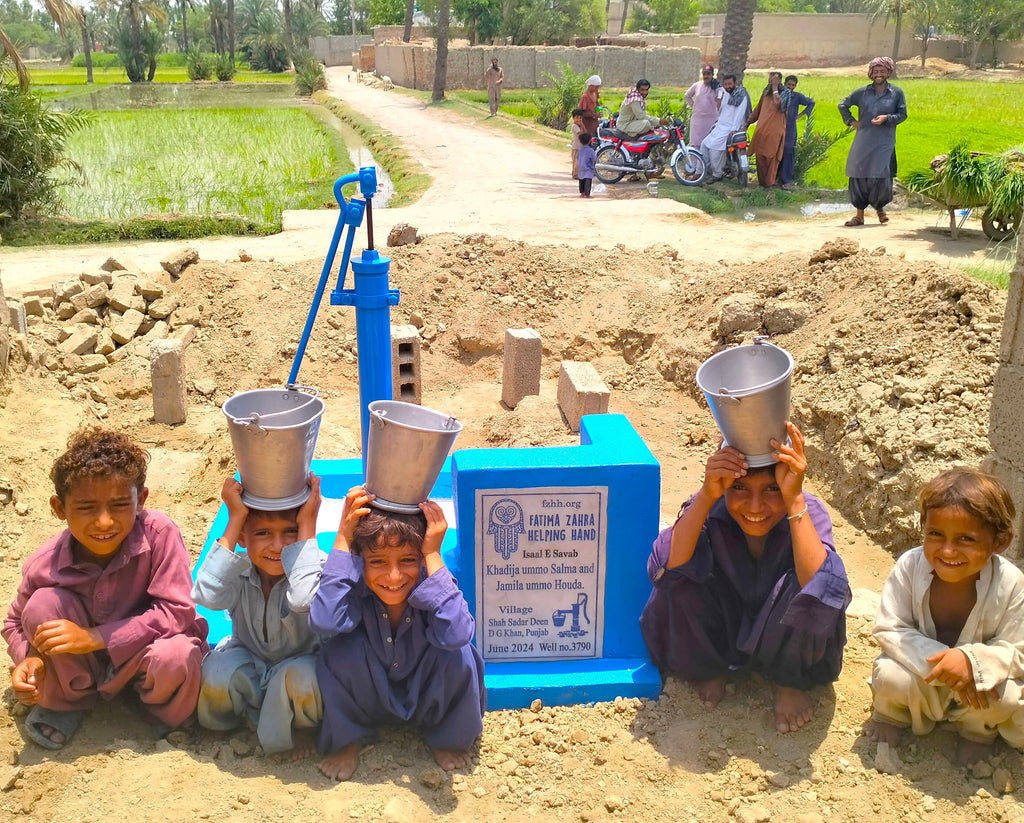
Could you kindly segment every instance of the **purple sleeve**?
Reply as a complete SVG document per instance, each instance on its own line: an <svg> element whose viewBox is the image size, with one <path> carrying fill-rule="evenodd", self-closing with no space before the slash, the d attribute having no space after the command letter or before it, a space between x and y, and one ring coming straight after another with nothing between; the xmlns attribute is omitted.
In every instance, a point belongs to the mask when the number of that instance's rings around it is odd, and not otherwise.
<svg viewBox="0 0 1024 823"><path fill-rule="evenodd" d="M445 566L420 582L409 595L408 606L427 612L427 640L431 645L448 650L459 649L471 642L475 632L475 623L455 579Z"/></svg>
<svg viewBox="0 0 1024 823"><path fill-rule="evenodd" d="M23 610L30 597L38 587L54 583L45 573L46 564L43 560L54 548L65 532L50 541L31 555L23 564L22 575L14 600L11 604L4 622L2 634L8 645L8 651L14 665L18 665L33 651L30 640L24 632L21 620Z"/></svg>
<svg viewBox="0 0 1024 823"><path fill-rule="evenodd" d="M104 641L107 652L114 666L121 666L156 640L182 634L196 626L197 618L191 595L190 559L178 527L168 518L153 512L145 512L143 519L144 534L150 545L148 580L139 580L139 585L147 594L150 604L141 614L103 624L96 627ZM206 631L201 629L203 639Z"/></svg>
<svg viewBox="0 0 1024 823"><path fill-rule="evenodd" d="M655 588L668 588L681 579L689 579L699 583L707 578L712 568L712 555L706 523L701 530L693 555L687 563L672 569L666 567L669 558L672 534L675 524L662 530L655 541L648 562L648 575ZM680 512L680 517L693 501L693 495L683 506Z"/></svg>
<svg viewBox="0 0 1024 823"><path fill-rule="evenodd" d="M844 612L852 598L844 564L835 549L831 520L825 507L817 498L811 495L805 495L809 514L816 531L826 549L826 558L812 578L793 599L781 620L784 625L798 626L805 629L819 627L824 631L831 631L830 625L834 625L836 617Z"/></svg>
<svg viewBox="0 0 1024 823"><path fill-rule="evenodd" d="M332 550L323 566L319 585L310 607L310 625L318 632L325 635L349 633L360 624L362 617L355 591L363 576L363 559L346 551Z"/></svg>

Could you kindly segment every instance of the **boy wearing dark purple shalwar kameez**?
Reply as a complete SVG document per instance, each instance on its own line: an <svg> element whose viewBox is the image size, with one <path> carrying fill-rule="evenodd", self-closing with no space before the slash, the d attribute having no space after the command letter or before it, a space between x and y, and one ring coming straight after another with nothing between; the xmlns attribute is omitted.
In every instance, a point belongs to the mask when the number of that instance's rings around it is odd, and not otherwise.
<svg viewBox="0 0 1024 823"><path fill-rule="evenodd" d="M808 689L835 681L840 673L845 642L845 611L851 597L844 565L835 551L829 515L820 500L801 491L806 464L802 436L795 426L787 424L793 447L773 443L779 463L751 470L740 452L725 446L709 458L702 489L688 501L675 525L659 534L647 565L654 589L641 617L641 626L652 660L661 669L693 681L704 704L711 709L721 700L728 675L757 670L774 684L776 691L775 718L779 732L793 731L804 725L814 713Z"/></svg>
<svg viewBox="0 0 1024 823"><path fill-rule="evenodd" d="M348 492L335 545L324 566L319 589L310 610L310 624L325 636L334 635L323 647L316 668L325 710L318 748L328 754L320 764L320 771L335 780L348 780L357 768L360 745L382 724L411 723L419 726L438 764L447 771L468 764L470 746L481 733L485 699L482 659L472 643L476 626L452 574L442 562L439 549L447 527L441 507L431 501L420 504L422 515L393 514L370 508L371 496L358 486Z"/></svg>

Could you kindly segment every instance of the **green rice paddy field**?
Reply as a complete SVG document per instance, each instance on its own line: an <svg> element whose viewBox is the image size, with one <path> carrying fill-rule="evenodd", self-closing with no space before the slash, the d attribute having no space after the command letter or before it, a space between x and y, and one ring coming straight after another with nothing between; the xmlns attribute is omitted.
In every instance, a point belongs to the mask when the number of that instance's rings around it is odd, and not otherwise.
<svg viewBox="0 0 1024 823"><path fill-rule="evenodd" d="M934 156L945 152L959 140L965 140L972 151L999 151L1024 142L1024 83L1013 83L932 79L908 79L895 81L906 93L909 119L897 130L897 157L901 172L926 168ZM840 100L868 80L864 76L825 77L809 76L800 78L798 90L816 100L815 125L816 130L838 131L843 126L836 106ZM853 137L852 133L839 141L830 152L826 160L809 173L807 184L827 188L845 188L847 181L844 172L845 160ZM509 91L503 95L502 110L530 120L537 114L533 100L537 92ZM766 74L748 73L745 83L755 101L767 80ZM648 102L664 96L680 102L685 88L653 88ZM614 111L621 102L626 89L605 89L602 101ZM486 92L459 92L460 97L476 102L486 102Z"/></svg>
<svg viewBox="0 0 1024 823"><path fill-rule="evenodd" d="M333 200L332 185L338 176L352 172L353 166L339 138L302 108L212 108L95 112L93 124L70 139L67 154L82 167L84 186L67 186L61 193L71 217L121 219L146 212L233 213L269 223L280 218L282 209L318 208Z"/></svg>

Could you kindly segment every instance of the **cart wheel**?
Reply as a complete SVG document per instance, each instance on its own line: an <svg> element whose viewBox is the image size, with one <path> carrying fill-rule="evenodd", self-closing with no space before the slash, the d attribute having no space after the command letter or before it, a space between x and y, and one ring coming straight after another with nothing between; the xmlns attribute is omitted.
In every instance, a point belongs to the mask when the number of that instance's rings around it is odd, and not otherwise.
<svg viewBox="0 0 1024 823"><path fill-rule="evenodd" d="M985 235L991 240L998 242L1013 236L1017 233L1020 227L1022 214L1018 213L1009 217L996 216L991 213L991 209L986 209L982 218L982 225Z"/></svg>

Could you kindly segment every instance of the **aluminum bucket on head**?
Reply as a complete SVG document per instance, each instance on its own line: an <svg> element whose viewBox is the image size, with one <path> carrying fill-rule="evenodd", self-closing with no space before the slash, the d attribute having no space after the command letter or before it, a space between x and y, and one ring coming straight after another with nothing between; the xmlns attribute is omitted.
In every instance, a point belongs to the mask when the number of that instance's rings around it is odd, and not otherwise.
<svg viewBox="0 0 1024 823"><path fill-rule="evenodd" d="M757 338L754 344L738 346L718 353L706 360L697 371L696 382L705 395L726 444L743 453L751 467L766 466L776 462L770 440L789 442L785 424L789 418L792 373L794 368L793 358L786 350Z"/></svg>
<svg viewBox="0 0 1024 823"><path fill-rule="evenodd" d="M412 513L419 511L418 504L427 499L462 425L458 420L444 413L406 402L379 399L368 404L370 415L365 489L376 497L372 505L390 511Z"/></svg>
<svg viewBox="0 0 1024 823"><path fill-rule="evenodd" d="M316 389L298 387L254 390L236 394L224 402L222 409L226 417L243 489L243 501L248 507L273 511L288 509L302 505L309 497L308 475L325 406Z"/></svg>

